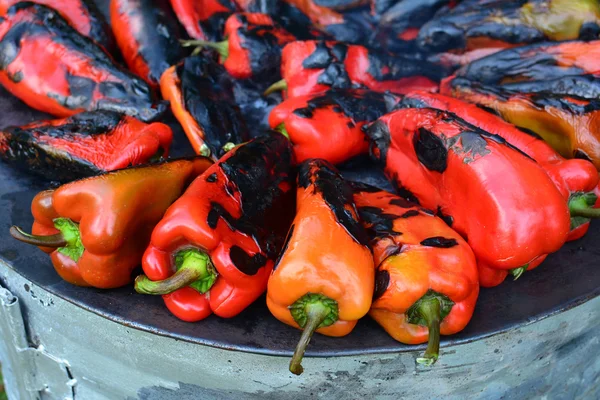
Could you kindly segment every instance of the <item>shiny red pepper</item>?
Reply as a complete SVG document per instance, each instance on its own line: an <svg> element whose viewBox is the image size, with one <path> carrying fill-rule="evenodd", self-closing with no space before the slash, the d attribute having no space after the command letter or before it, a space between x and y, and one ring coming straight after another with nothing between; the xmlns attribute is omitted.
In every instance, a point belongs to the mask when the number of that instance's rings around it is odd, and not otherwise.
<svg viewBox="0 0 600 400"><path fill-rule="evenodd" d="M184 27L191 38L199 40L220 40L222 37L223 28L226 18L237 10L234 2L230 0L170 0L172 7L180 22Z"/></svg>
<svg viewBox="0 0 600 400"><path fill-rule="evenodd" d="M148 294L162 294L167 307L177 317L186 321L199 321L213 313L226 318L235 316L257 299L266 289L276 256L291 221L281 217L281 211L291 208L285 201L292 196L290 176L292 153L289 141L278 133L254 139L233 149L193 182L186 191L169 209L153 231L150 244L143 257L142 266L146 276L137 277L135 287L138 292Z"/></svg>

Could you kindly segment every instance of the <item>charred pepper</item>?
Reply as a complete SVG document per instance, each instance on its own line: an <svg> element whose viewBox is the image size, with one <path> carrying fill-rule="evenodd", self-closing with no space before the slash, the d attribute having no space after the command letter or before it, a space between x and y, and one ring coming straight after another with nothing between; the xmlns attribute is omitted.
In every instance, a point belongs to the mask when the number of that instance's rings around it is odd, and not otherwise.
<svg viewBox="0 0 600 400"><path fill-rule="evenodd" d="M75 29L82 35L90 38L109 52L115 49L114 38L108 24L100 11L92 0L35 0L34 3L41 4L53 9L60 15ZM0 15L5 15L10 7L18 3L22 2L22 0L0 0Z"/></svg>
<svg viewBox="0 0 600 400"><path fill-rule="evenodd" d="M190 37L199 40L220 40L225 21L230 15L236 11L235 3L231 0L170 0L172 7L180 22L184 27Z"/></svg>
<svg viewBox="0 0 600 400"><path fill-rule="evenodd" d="M110 16L111 24L118 45L130 70L142 78L151 85L156 87L163 72L172 65L180 61L185 55L180 43L182 36L176 17L171 9L168 0L110 0Z"/></svg>
<svg viewBox="0 0 600 400"><path fill-rule="evenodd" d="M285 44L295 40L294 36L273 21L269 15L258 13L237 13L230 16L226 21L224 35L226 39L221 42L208 42L200 40L185 41L184 46L191 46L210 47L216 49L220 55L220 61L231 75L237 79L247 79L255 77L268 77L277 76L281 61L281 49Z"/></svg>
<svg viewBox="0 0 600 400"><path fill-rule="evenodd" d="M287 90L287 97L296 97L325 91L331 88L345 89L352 88L365 88L379 92L391 91L397 93L405 93L415 90L437 90L439 81L444 76L444 69L440 66L423 61L371 50L359 45L349 45L339 42L311 41L296 41L285 46L282 53L281 75L283 80L275 83L267 90L267 94L277 90Z"/></svg>
<svg viewBox="0 0 600 400"><path fill-rule="evenodd" d="M44 6L30 3L19 3L8 10L7 14L0 22L0 53L5 55L0 66L0 83L11 93L33 108L61 117L73 115L82 111L106 110L124 113L145 121L153 120L162 114L164 107L161 103L157 110L153 108L151 89L145 83L114 63L110 56L91 40L79 34L56 12Z"/></svg>
<svg viewBox="0 0 600 400"><path fill-rule="evenodd" d="M531 157L543 167L563 196L568 202L570 208L591 208L593 204L586 206L581 202L583 198L588 198L593 195L593 191L598 187L599 175L593 164L587 160L575 159L568 160L563 158L538 136L531 132L519 129L501 118L473 104L466 103L458 99L438 94L421 92L407 95L401 102L401 106L412 108L433 108L451 112L467 122L492 134L498 135ZM567 240L576 240L584 235L589 227L590 219L579 215L582 211L578 210L571 217L571 231ZM595 213L590 210L585 213Z"/></svg>
<svg viewBox="0 0 600 400"><path fill-rule="evenodd" d="M558 250L565 242L570 229L570 216L566 201L545 171L535 161L502 138L467 123L453 114L439 110L410 108L398 110L383 117L369 127L367 133L371 140L371 154L384 168L387 175L402 195L419 201L422 206L434 210L468 241L477 258L480 284L485 287L494 286L502 282L509 273L517 275L538 265L547 254Z"/></svg>
<svg viewBox="0 0 600 400"><path fill-rule="evenodd" d="M279 0L235 0L235 1L240 9L245 12L259 13L263 13L273 15L277 15L278 11L279 4Z"/></svg>
<svg viewBox="0 0 600 400"><path fill-rule="evenodd" d="M303 329L302 335L290 364L290 371L295 374L301 374L303 370L301 363L306 347L315 331L328 336L344 336L351 332L359 319L366 315L370 308L374 284L374 273L373 258L368 247L368 237L359 222L350 187L331 164L323 160L309 159L299 165L296 216L288 234L284 248L269 280L267 294L267 305L272 314L281 321L291 326Z"/></svg>
<svg viewBox="0 0 600 400"><path fill-rule="evenodd" d="M477 266L474 254L467 243L441 219L434 216L432 212L393 194L365 185L354 185L354 199L362 223L368 234L376 267L374 298L369 314L395 339L407 344L429 343L424 356L417 359L420 364L430 365L436 362L439 354L440 335L451 335L463 330L472 317L479 291Z"/></svg>
<svg viewBox="0 0 600 400"><path fill-rule="evenodd" d="M293 145L295 155L298 163L310 158L321 158L335 164L346 161L355 156L368 152L368 143L362 129L365 124L373 121L392 110L399 102L400 98L389 93L381 93L352 89L344 90L332 89L327 92L297 97L288 98L272 110L269 119L270 126L288 137Z"/></svg>
<svg viewBox="0 0 600 400"><path fill-rule="evenodd" d="M40 192L33 200L31 209L34 219L31 236L17 227L11 227L11 235L18 240L38 246L50 255L54 268L63 279L72 284L106 289L120 287L130 282L133 269L139 265L154 226L161 218L166 210L181 194L189 183L211 165L211 161L205 158L185 159L150 166L125 169L69 183L57 189Z"/></svg>
<svg viewBox="0 0 600 400"><path fill-rule="evenodd" d="M66 181L99 174L105 172L146 163L153 158L167 157L172 138L172 131L167 125L160 123L145 124L131 117L108 111L85 112L64 119L36 122L20 127L10 127L0 130L0 158L26 170L53 180Z"/></svg>
<svg viewBox="0 0 600 400"><path fill-rule="evenodd" d="M183 128L196 154L209 156L216 160L222 156L225 151L247 140L249 135L239 108L236 104L230 79L223 67L211 59L202 55L187 57L180 63L169 68L163 75L160 82L160 86L163 98L169 101L173 113Z"/></svg>
<svg viewBox="0 0 600 400"><path fill-rule="evenodd" d="M193 182L183 196L173 204L153 231L150 245L144 254L142 265L145 274L136 278L135 288L137 292L147 294L162 294L168 310L180 319L192 322L204 319L212 313L225 318L233 317L250 305L265 291L277 251L290 221L281 224L281 214L291 193L290 170L292 159L291 145L283 136L276 134L254 139L232 150ZM286 227L280 232L280 227L268 226L277 223Z"/></svg>

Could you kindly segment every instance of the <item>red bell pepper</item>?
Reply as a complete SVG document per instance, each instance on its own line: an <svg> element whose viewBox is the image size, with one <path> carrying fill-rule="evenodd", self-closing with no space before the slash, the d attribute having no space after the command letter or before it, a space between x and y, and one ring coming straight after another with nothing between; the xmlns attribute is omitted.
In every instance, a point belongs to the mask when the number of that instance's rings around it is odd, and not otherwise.
<svg viewBox="0 0 600 400"><path fill-rule="evenodd" d="M236 4L231 0L170 0L172 7L180 22L184 27L191 38L199 40L220 40L222 34L225 21L229 16L236 11Z"/></svg>

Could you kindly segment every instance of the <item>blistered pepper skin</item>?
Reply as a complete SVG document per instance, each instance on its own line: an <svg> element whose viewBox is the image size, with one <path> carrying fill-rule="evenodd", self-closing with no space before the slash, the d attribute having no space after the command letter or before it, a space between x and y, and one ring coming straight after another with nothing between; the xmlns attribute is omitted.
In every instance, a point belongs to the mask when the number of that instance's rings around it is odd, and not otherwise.
<svg viewBox="0 0 600 400"><path fill-rule="evenodd" d="M51 254L51 260L58 274L69 283L105 289L123 286L131 281L131 272L139 263L150 238L153 226L159 221L170 204L178 198L189 183L212 164L206 157L187 160L178 160L151 166L126 169L69 183L54 190L43 191L34 198L31 209L34 219L32 230L33 235L53 235L60 232L55 225L57 219L68 219L77 225L80 237L79 246L84 247L77 260L65 253L65 248L39 248ZM152 193L153 200L150 204L146 198Z"/></svg>
<svg viewBox="0 0 600 400"><path fill-rule="evenodd" d="M269 276L289 222L280 213L290 205L286 203L292 185L289 179L292 158L292 151L288 141L279 134L259 137L233 149L193 182L186 191L169 209L153 231L150 244L145 253L142 262L144 272L150 280L164 282L182 270L176 270L175 259L180 251L195 250L209 258L215 275L211 285L202 293L188 284L163 295L166 306L176 316L185 321L198 321L213 313L221 317L228 318L235 316L257 299L266 289ZM141 291L138 277L135 290ZM280 225L285 227L280 233Z"/></svg>
<svg viewBox="0 0 600 400"><path fill-rule="evenodd" d="M235 3L231 0L170 0L171 5L178 19L185 29L191 38L199 40L208 40L217 41L222 39L222 34L225 21L229 16L237 10Z"/></svg>
<svg viewBox="0 0 600 400"><path fill-rule="evenodd" d="M0 66L0 83L11 93L33 108L60 117L67 117L83 111L105 110L118 112L133 116L144 121L150 121L159 117L166 108L161 104L154 109L152 94L147 84L124 69L116 65L109 55L88 38L82 36L54 11L46 7L29 3L20 3L10 8L0 23L0 52L9 55Z"/></svg>
<svg viewBox="0 0 600 400"><path fill-rule="evenodd" d="M65 181L96 175L104 172L147 163L154 157L167 157L172 139L172 131L167 125L160 123L146 124L132 117L108 111L85 112L64 119L36 122L20 127L8 127L0 130L0 158L14 165L52 180Z"/></svg>
<svg viewBox="0 0 600 400"><path fill-rule="evenodd" d="M558 250L565 242L570 230L570 216L566 201L545 171L532 159L498 135L491 134L465 122L453 114L437 110L409 108L398 110L381 118L370 126L367 132L371 140L371 154L384 168L387 175L403 195L419 201L426 208L435 210L459 233L467 239L477 258L481 286L489 286L485 271L489 269L498 271L493 283L500 283L511 270L523 267L533 268L541 257ZM512 182L509 191L505 182Z"/></svg>
<svg viewBox="0 0 600 400"><path fill-rule="evenodd" d="M102 14L92 0L37 0L33 3L41 4L51 8L58 12L67 22L81 34L88 37L101 46L109 52L115 50L115 42L110 27ZM5 15L10 7L22 1L20 0L0 0L0 15Z"/></svg>
<svg viewBox="0 0 600 400"><path fill-rule="evenodd" d="M111 0L110 7L110 16L111 24L118 45L129 68L153 87L157 87L162 73L172 65L180 61L185 55L180 43L182 37L177 20L167 0Z"/></svg>
<svg viewBox="0 0 600 400"><path fill-rule="evenodd" d="M461 236L430 211L395 195L370 186L359 184L354 186L354 198L361 221L369 236L376 269L375 286L373 303L369 314L395 339L406 344L417 344L427 342L429 335L427 326L410 323L407 313L418 301L430 291L447 297L453 304L449 312L441 321L440 331L442 335L450 335L460 332L470 322L479 292L477 266L473 252Z"/></svg>
<svg viewBox="0 0 600 400"><path fill-rule="evenodd" d="M336 164L346 161L355 156L368 152L368 143L362 129L365 124L373 121L392 110L401 99L389 93L381 93L352 89L344 90L332 89L327 92L312 95L288 98L272 110L269 119L270 126L274 129L279 129L288 136L293 145L295 155L298 163L310 158L320 158Z"/></svg>
<svg viewBox="0 0 600 400"><path fill-rule="evenodd" d="M215 162L223 155L228 147L242 143L249 138L249 133L240 110L235 101L231 78L220 64L202 55L188 57L178 64L169 68L161 77L160 86L163 98L169 101L173 113L183 128L194 151L198 154L211 157Z"/></svg>

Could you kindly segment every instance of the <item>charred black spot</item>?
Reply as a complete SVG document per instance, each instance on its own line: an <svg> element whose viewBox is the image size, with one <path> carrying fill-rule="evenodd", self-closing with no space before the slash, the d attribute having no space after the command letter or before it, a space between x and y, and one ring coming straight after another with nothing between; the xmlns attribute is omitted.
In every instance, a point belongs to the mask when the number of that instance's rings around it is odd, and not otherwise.
<svg viewBox="0 0 600 400"><path fill-rule="evenodd" d="M392 55L385 53L373 51L369 51L368 57L369 61L369 67L367 71L376 81L391 81L414 76L423 76L435 81L439 81L448 74L444 67L424 60L411 59L396 55Z"/></svg>
<svg viewBox="0 0 600 400"><path fill-rule="evenodd" d="M454 238L450 239L439 236L435 237L431 237L423 240L420 244L424 246L432 247L445 248L450 248L458 245L458 243Z"/></svg>
<svg viewBox="0 0 600 400"><path fill-rule="evenodd" d="M373 301L381 297L385 292L389 286L390 278L390 273L386 270L377 270L375 276L375 284L374 288Z"/></svg>
<svg viewBox="0 0 600 400"><path fill-rule="evenodd" d="M321 69L325 68L333 61L333 57L330 54L328 48L324 42L317 42L315 51L303 61L303 68L308 69Z"/></svg>
<svg viewBox="0 0 600 400"><path fill-rule="evenodd" d="M335 58L337 61L342 62L345 60L348 48L346 44L338 42L339 43L337 43L331 47L331 53Z"/></svg>
<svg viewBox="0 0 600 400"><path fill-rule="evenodd" d="M419 211L417 210L409 210L400 216L400 218L408 218L420 215Z"/></svg>
<svg viewBox="0 0 600 400"><path fill-rule="evenodd" d="M251 276L256 274L260 268L264 266L267 262L267 258L263 254L258 253L253 256L251 256L244 251L241 247L235 245L230 248L230 258L232 262L238 270L247 275Z"/></svg>
<svg viewBox="0 0 600 400"><path fill-rule="evenodd" d="M586 22L581 26L579 34L579 39L586 41L589 41L597 39L600 37L600 26L595 22Z"/></svg>
<svg viewBox="0 0 600 400"><path fill-rule="evenodd" d="M382 190L376 187L362 182L352 181L347 181L348 183L352 188L354 192L364 192L371 193L382 192Z"/></svg>
<svg viewBox="0 0 600 400"><path fill-rule="evenodd" d="M443 220L448 226L452 227L453 223L453 217L449 215L444 214L440 206L439 205L436 214L439 218Z"/></svg>
<svg viewBox="0 0 600 400"><path fill-rule="evenodd" d="M68 82L70 95L67 104L70 109L81 108L88 109L90 105L94 91L96 87L96 83L91 79L79 76L72 75L68 72L66 76Z"/></svg>
<svg viewBox="0 0 600 400"><path fill-rule="evenodd" d="M294 114L302 118L304 118L309 119L313 117L313 111L311 108L307 107L303 108L302 108L294 110L293 113Z"/></svg>
<svg viewBox="0 0 600 400"><path fill-rule="evenodd" d="M389 128L385 122L378 120L368 126L365 131L370 140L369 151L371 158L382 166L386 166L387 155L391 142L391 136Z"/></svg>
<svg viewBox="0 0 600 400"><path fill-rule="evenodd" d="M341 63L332 63L318 76L317 83L329 86L333 88L348 88L352 87L352 83L343 64Z"/></svg>
<svg viewBox="0 0 600 400"><path fill-rule="evenodd" d="M248 51L252 73L254 78L276 77L280 75L281 53L281 47L278 42L278 39L274 32L277 27L260 25L249 28L242 28L238 29L238 34L240 38L242 47Z"/></svg>
<svg viewBox="0 0 600 400"><path fill-rule="evenodd" d="M309 159L300 165L298 173L298 185L306 189L313 184L315 193L321 193L325 202L332 211L337 222L342 225L351 237L358 243L364 246L368 246L369 240L367 234L356 218L350 210L354 210L356 212L353 200L353 193L351 188L332 165L325 160L315 159Z"/></svg>
<svg viewBox="0 0 600 400"><path fill-rule="evenodd" d="M356 126L352 121L348 121L350 122L347 122L347 127L351 129L352 129Z"/></svg>
<svg viewBox="0 0 600 400"><path fill-rule="evenodd" d="M211 173L206 179L207 182L212 183L216 182L217 180L217 174L215 173Z"/></svg>
<svg viewBox="0 0 600 400"><path fill-rule="evenodd" d="M279 255L275 261L273 271L275 271L280 263L281 259L286 252L289 245L289 243L293 234L295 226L293 223L288 232L284 243Z"/></svg>
<svg viewBox="0 0 600 400"><path fill-rule="evenodd" d="M383 212L383 210L377 207L369 206L365 206L358 209L359 216L363 223L363 226L366 226L366 230L368 235L371 240L388 237L394 237L402 234L403 233L394 231L393 227L394 221L397 217L396 215Z"/></svg>
<svg viewBox="0 0 600 400"><path fill-rule="evenodd" d="M415 206L417 204L407 200L404 198L399 197L391 200L390 199L390 204L393 205L395 205L404 208L411 208Z"/></svg>
<svg viewBox="0 0 600 400"><path fill-rule="evenodd" d="M573 157L577 159L581 159L586 160L592 162L592 160L583 150L579 149L577 149L574 153Z"/></svg>
<svg viewBox="0 0 600 400"><path fill-rule="evenodd" d="M437 136L432 132L426 129L421 127L418 132L419 134L414 136L414 146L417 157L423 166L432 171L436 171L442 173L446 170L448 153L445 144L442 139Z"/></svg>
<svg viewBox="0 0 600 400"><path fill-rule="evenodd" d="M207 219L207 225L212 229L216 229L218 222L218 221L221 216L223 211L225 211L223 207L219 204L214 202L212 203L211 204L211 208L208 214Z"/></svg>
<svg viewBox="0 0 600 400"><path fill-rule="evenodd" d="M467 164L490 153L487 145L487 141L481 135L476 132L469 131L465 131L449 140L450 149L454 151L455 154L464 155L463 162Z"/></svg>
<svg viewBox="0 0 600 400"><path fill-rule="evenodd" d="M14 83L18 83L22 81L24 79L24 75L22 71L18 71L13 74L7 73L8 78Z"/></svg>

